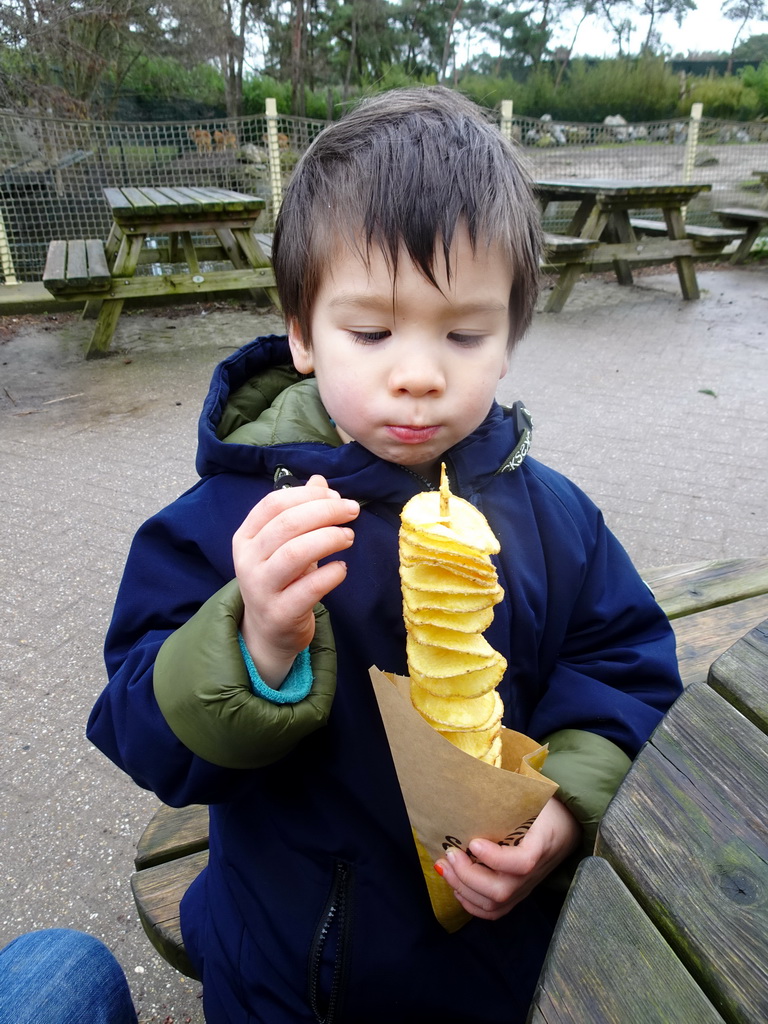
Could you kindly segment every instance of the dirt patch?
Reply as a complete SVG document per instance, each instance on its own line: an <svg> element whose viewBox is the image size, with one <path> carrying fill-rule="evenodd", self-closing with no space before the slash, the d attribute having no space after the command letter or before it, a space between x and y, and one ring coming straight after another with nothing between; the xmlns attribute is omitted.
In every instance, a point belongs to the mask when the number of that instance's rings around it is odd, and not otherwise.
<svg viewBox="0 0 768 1024"><path fill-rule="evenodd" d="M67 324L76 322L79 317L79 313L58 313L56 314L22 314L0 317L0 345L9 341L21 330L28 327L41 331L56 330Z"/></svg>
<svg viewBox="0 0 768 1024"><path fill-rule="evenodd" d="M152 307L124 311L122 317L129 317L139 315L152 319L178 320L205 315L214 312L249 312L255 315L262 315L277 312L273 307L258 307L244 300L240 302L233 301L219 302L214 301ZM40 331L58 330L63 327L77 323L80 318L80 310L66 312L31 314L20 314L0 316L0 345L9 341L25 328L33 328Z"/></svg>

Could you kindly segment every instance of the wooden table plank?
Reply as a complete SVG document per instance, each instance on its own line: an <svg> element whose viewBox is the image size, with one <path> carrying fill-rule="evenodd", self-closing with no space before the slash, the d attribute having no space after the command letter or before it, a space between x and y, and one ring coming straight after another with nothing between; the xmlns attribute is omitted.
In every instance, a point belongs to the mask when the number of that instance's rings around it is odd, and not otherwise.
<svg viewBox="0 0 768 1024"><path fill-rule="evenodd" d="M114 216L115 210L119 213L131 211L134 205L124 196L122 189L113 187L104 187L103 192L109 206Z"/></svg>
<svg viewBox="0 0 768 1024"><path fill-rule="evenodd" d="M242 209L246 209L250 210L257 209L264 209L266 205L265 200L261 197L243 193L229 189L217 188L216 190L226 201L228 205L235 203L240 204Z"/></svg>
<svg viewBox="0 0 768 1024"><path fill-rule="evenodd" d="M705 684L695 684L677 700L635 762L600 824L596 852L611 864L721 1014L730 1022L751 1023L768 1020L768 837L764 794L768 793L768 737Z"/></svg>
<svg viewBox="0 0 768 1024"><path fill-rule="evenodd" d="M670 182L635 179L585 178L562 179L537 179L534 183L534 190L539 193L552 196L556 199L561 199L567 196L578 199L585 195L614 196L622 199L651 197L676 203L682 200L684 203L703 191L711 191L713 185L702 182Z"/></svg>
<svg viewBox="0 0 768 1024"><path fill-rule="evenodd" d="M129 299L225 291L249 290L255 288L266 289L275 288L275 275L271 268L266 267L261 269L256 268L210 271L197 275L200 281L193 281L189 273L181 273L114 278L108 294L110 298L123 300ZM74 292L72 298L78 298Z"/></svg>
<svg viewBox="0 0 768 1024"><path fill-rule="evenodd" d="M88 271L85 239L69 240L67 255L67 271L66 275L68 284L75 286L88 284Z"/></svg>
<svg viewBox="0 0 768 1024"><path fill-rule="evenodd" d="M711 664L729 649L739 638L768 617L768 593L672 620L672 626L677 640L677 654L682 678L685 685L699 681L706 681Z"/></svg>
<svg viewBox="0 0 768 1024"><path fill-rule="evenodd" d="M85 239L86 254L88 266L88 273L90 281L103 281L107 283L111 282L111 276L106 257L104 243L99 239Z"/></svg>
<svg viewBox="0 0 768 1024"><path fill-rule="evenodd" d="M187 197L191 201L199 203L208 211L219 211L224 209L224 198L213 189L198 188L191 186L176 186L175 190L180 194Z"/></svg>
<svg viewBox="0 0 768 1024"><path fill-rule="evenodd" d="M527 1024L723 1024L723 1020L606 861L593 856L581 862L558 923L539 982Z"/></svg>
<svg viewBox="0 0 768 1024"><path fill-rule="evenodd" d="M152 212L169 213L177 213L179 209L179 204L167 195L161 188L144 186L141 190L147 198L153 203Z"/></svg>
<svg viewBox="0 0 768 1024"><path fill-rule="evenodd" d="M768 617L746 635L740 639L712 665L708 680L710 685L759 728L768 734Z"/></svg>
<svg viewBox="0 0 768 1024"><path fill-rule="evenodd" d="M67 286L66 273L66 264L68 245L67 240L52 240L49 245L43 276L43 282L46 288L53 293L65 290Z"/></svg>
<svg viewBox="0 0 768 1024"><path fill-rule="evenodd" d="M121 191L124 197L131 205L132 210L152 213L156 212L156 206L148 197L146 193L143 189L132 186L122 187Z"/></svg>
<svg viewBox="0 0 768 1024"><path fill-rule="evenodd" d="M719 561L708 561L644 570L642 575L655 594L657 600L669 618L673 619L707 609L726 605L730 602L768 593L768 557Z"/></svg>
<svg viewBox="0 0 768 1024"><path fill-rule="evenodd" d="M183 214L191 214L199 212L201 208L199 200L192 199L184 194L179 189L169 186L159 186L158 191L164 195L167 201L179 216Z"/></svg>

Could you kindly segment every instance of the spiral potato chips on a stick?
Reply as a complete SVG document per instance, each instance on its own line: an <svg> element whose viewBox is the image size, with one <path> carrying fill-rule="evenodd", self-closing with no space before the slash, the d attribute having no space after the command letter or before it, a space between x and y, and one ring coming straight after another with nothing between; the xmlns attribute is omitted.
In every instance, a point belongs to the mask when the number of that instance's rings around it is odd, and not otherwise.
<svg viewBox="0 0 768 1024"><path fill-rule="evenodd" d="M402 511L399 541L401 582L412 702L423 718L455 746L492 765L501 767L501 722L504 707L496 688L506 669L506 660L481 636L493 620L493 607L504 597L490 556L501 549L484 516L468 502L451 494L443 465L439 491L422 492L411 499Z"/></svg>

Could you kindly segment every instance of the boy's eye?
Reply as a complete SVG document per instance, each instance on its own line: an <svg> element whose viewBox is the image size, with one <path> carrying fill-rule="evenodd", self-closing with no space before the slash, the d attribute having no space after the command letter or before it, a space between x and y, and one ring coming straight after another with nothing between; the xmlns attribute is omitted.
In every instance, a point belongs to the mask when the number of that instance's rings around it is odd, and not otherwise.
<svg viewBox="0 0 768 1024"><path fill-rule="evenodd" d="M389 330L372 331L368 332L352 330L351 334L355 341L365 344L371 344L382 340L389 336Z"/></svg>
<svg viewBox="0 0 768 1024"><path fill-rule="evenodd" d="M463 334L460 332L451 332L448 336L452 341L463 347L471 347L479 345L482 343L485 337L484 335L477 335Z"/></svg>

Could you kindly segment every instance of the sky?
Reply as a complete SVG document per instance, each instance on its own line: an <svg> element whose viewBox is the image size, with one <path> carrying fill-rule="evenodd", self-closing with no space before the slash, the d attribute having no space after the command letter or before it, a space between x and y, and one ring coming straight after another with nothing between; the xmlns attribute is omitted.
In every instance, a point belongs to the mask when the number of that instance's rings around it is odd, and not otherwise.
<svg viewBox="0 0 768 1024"><path fill-rule="evenodd" d="M729 52L739 23L723 18L720 12L723 0L697 0L697 10L687 14L680 29L670 14L657 20L656 27L660 32L664 48L669 47L671 53L687 55L689 51L700 52ZM616 55L617 47L610 34L602 29L597 19L589 17L578 32L575 54L599 57ZM637 52L647 32L648 18L637 18L635 34L630 39L629 52ZM751 21L747 24L740 37L740 42L752 35L768 33L768 22ZM566 22L553 40L553 45L570 45L575 25L566 26Z"/></svg>

